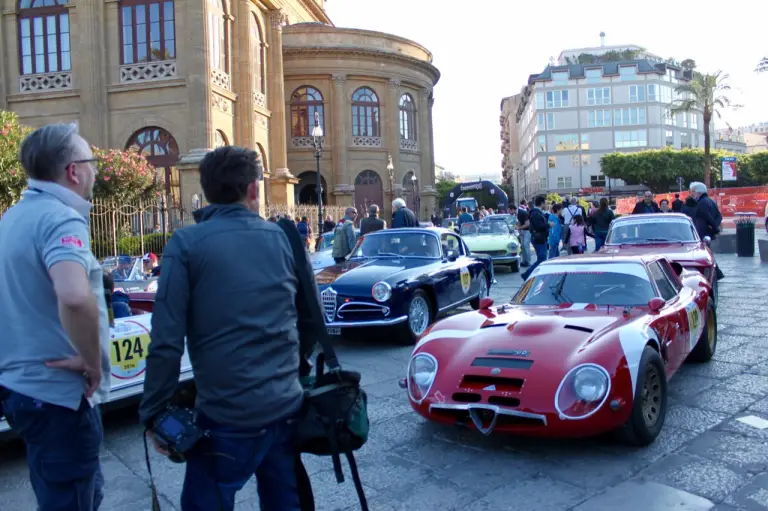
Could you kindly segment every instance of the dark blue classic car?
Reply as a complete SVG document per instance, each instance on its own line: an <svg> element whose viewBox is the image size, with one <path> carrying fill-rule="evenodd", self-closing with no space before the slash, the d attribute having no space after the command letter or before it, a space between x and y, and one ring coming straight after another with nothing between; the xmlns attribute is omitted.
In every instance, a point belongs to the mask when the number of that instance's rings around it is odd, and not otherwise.
<svg viewBox="0 0 768 511"><path fill-rule="evenodd" d="M481 298L487 297L494 278L492 262L488 256L471 256L463 240L454 232L440 228L401 228L384 230L368 234L361 238L345 263L327 267L316 275L323 302L326 324L330 335L341 335L347 329L379 327L391 327L398 329L395 338L401 344L414 344L437 316L468 303L477 310Z"/></svg>

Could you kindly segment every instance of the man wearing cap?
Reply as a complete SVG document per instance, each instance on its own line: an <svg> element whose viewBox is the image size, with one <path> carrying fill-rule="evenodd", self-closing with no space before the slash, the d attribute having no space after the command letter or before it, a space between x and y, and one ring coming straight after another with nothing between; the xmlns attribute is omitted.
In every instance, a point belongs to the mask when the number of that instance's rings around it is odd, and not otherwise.
<svg viewBox="0 0 768 511"><path fill-rule="evenodd" d="M35 131L24 140L20 149L20 159L28 180L28 188L19 202L8 210L0 224L0 321L4 332L0 339L0 405L11 428L26 444L30 479L39 511L95 511L101 505L103 480L99 458L103 432L98 404L106 401L110 384L109 339L109 319L104 291L102 268L91 252L88 223L97 164L88 143L78 135L75 125L47 125ZM19 509L7 502L9 509Z"/></svg>
<svg viewBox="0 0 768 511"><path fill-rule="evenodd" d="M143 263L143 269L146 277L154 277L159 275L160 268L158 264L158 258L156 254L152 253L147 253L142 257Z"/></svg>

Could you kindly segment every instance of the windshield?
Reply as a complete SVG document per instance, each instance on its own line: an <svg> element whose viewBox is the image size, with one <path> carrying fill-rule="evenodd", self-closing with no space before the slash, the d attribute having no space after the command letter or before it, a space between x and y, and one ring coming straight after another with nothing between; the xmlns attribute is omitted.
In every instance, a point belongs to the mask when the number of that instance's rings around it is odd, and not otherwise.
<svg viewBox="0 0 768 511"><path fill-rule="evenodd" d="M443 220L442 225L443 228L447 228L452 225L455 225L457 221L457 218L447 218Z"/></svg>
<svg viewBox="0 0 768 511"><path fill-rule="evenodd" d="M560 268L549 268L556 270L544 273L539 273L527 281L512 299L512 303L525 305L555 306L565 303L594 304L600 306L645 306L656 295L645 271L640 265L631 265L639 268L626 271L618 265L604 264L599 267L595 265L590 268L580 269L577 265Z"/></svg>
<svg viewBox="0 0 768 511"><path fill-rule="evenodd" d="M651 222L647 219L639 220L630 220L615 222L611 225L606 242L608 244L638 244L660 242L693 242L698 241L694 228L691 222L685 219L676 219L654 218Z"/></svg>
<svg viewBox="0 0 768 511"><path fill-rule="evenodd" d="M336 233L330 232L322 235L321 240L320 246L318 250L323 250L332 249L334 240Z"/></svg>
<svg viewBox="0 0 768 511"><path fill-rule="evenodd" d="M509 236L510 232L508 225L504 222L473 222L471 223L466 223L462 225L460 234L463 236L494 235L500 236L501 235Z"/></svg>
<svg viewBox="0 0 768 511"><path fill-rule="evenodd" d="M437 237L431 233L415 232L403 232L397 229L390 230L366 236L359 241L353 252L352 258L392 257L441 258L440 247Z"/></svg>
<svg viewBox="0 0 768 511"><path fill-rule="evenodd" d="M142 258L126 256L121 256L116 258L112 257L104 259L101 265L104 272L112 274L115 281L138 280L144 280L143 263Z"/></svg>

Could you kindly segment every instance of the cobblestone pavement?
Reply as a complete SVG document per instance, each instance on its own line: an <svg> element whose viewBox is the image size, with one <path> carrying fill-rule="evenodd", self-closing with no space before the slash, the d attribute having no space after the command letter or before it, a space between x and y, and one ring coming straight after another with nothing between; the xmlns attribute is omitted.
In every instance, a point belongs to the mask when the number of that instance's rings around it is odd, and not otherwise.
<svg viewBox="0 0 768 511"><path fill-rule="evenodd" d="M662 434L650 448L632 448L611 437L576 441L551 441L501 437L484 438L479 434L426 423L411 410L405 395L396 382L404 373L411 349L380 343L341 344L341 362L362 373L369 399L372 424L370 440L357 455L371 510L513 510L518 511L597 510L768 510L768 431L743 424L736 419L751 415L768 419L768 337L763 333L768 321L765 292L768 287L768 265L761 265L758 257L750 259L720 254L719 261L728 278L720 283L719 342L716 358L709 364L685 367L670 383L671 403ZM102 459L106 480L105 511L151 510L140 430L133 407L105 416L105 439ZM0 446L0 510L19 511L35 509L20 444ZM357 500L351 480L337 486L329 459L307 456L304 460L312 478L318 510L355 509ZM165 510L177 509L184 468L153 454L153 466ZM499 269L492 295L497 302L509 298L521 284L520 276ZM259 509L253 481L239 495L238 510Z"/></svg>

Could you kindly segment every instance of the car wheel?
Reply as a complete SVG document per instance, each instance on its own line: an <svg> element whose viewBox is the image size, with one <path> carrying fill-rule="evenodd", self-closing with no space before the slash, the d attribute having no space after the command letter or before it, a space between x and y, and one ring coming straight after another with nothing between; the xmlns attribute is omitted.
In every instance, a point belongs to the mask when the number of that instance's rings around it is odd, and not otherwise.
<svg viewBox="0 0 768 511"><path fill-rule="evenodd" d="M511 272L516 273L520 271L519 262L515 262L510 264L510 268Z"/></svg>
<svg viewBox="0 0 768 511"><path fill-rule="evenodd" d="M714 280L712 284L713 294L714 305L716 306L718 304L719 290L719 286L716 274Z"/></svg>
<svg viewBox="0 0 768 511"><path fill-rule="evenodd" d="M648 345L643 351L639 366L633 406L629 420L626 426L626 431L629 442L637 446L646 446L651 444L659 434L664 424L667 408L667 382L663 362L658 352Z"/></svg>
<svg viewBox="0 0 768 511"><path fill-rule="evenodd" d="M477 298L475 298L470 301L470 305L474 310L478 310L480 307L480 302L482 298L488 297L489 293L488 279L487 279L485 271L481 271L481 272L478 278L480 283L480 291Z"/></svg>
<svg viewBox="0 0 768 511"><path fill-rule="evenodd" d="M707 311L704 328L701 335L687 359L695 363L700 363L709 362L712 358L716 350L717 344L717 318L714 303L710 300L707 307Z"/></svg>
<svg viewBox="0 0 768 511"><path fill-rule="evenodd" d="M418 288L413 294L408 306L408 320L401 326L401 330L396 338L399 344L408 345L414 345L431 323L434 315L431 301L426 293L422 290Z"/></svg>

